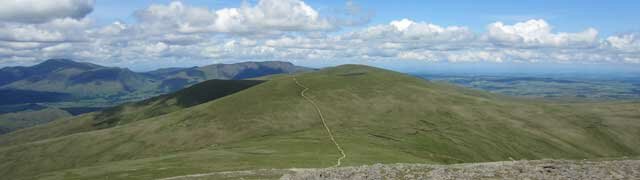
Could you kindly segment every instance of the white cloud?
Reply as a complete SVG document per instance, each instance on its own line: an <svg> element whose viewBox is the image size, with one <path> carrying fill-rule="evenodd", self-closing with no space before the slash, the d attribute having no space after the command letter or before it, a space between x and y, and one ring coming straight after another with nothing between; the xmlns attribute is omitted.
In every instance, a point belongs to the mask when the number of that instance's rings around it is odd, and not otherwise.
<svg viewBox="0 0 640 180"><path fill-rule="evenodd" d="M0 23L0 41L19 42L54 42L77 41L85 40L85 29L89 27L91 21L87 19L78 20L69 18L62 19L57 19L41 24L31 24L9 23Z"/></svg>
<svg viewBox="0 0 640 180"><path fill-rule="evenodd" d="M128 25L123 23L124 22L117 21L115 22L99 29L98 32L101 35L108 36L112 36L119 35L128 29Z"/></svg>
<svg viewBox="0 0 640 180"><path fill-rule="evenodd" d="M146 31L161 31L172 30L183 33L187 33L208 32L214 29L213 25L215 24L216 17L215 13L206 8L188 6L179 1L174 1L167 5L152 5L146 9L136 12L136 16L141 22L140 26Z"/></svg>
<svg viewBox="0 0 640 180"><path fill-rule="evenodd" d="M0 21L18 22L27 23L42 23L61 18L67 18L82 19L88 14L93 11L94 0L4 0L0 2Z"/></svg>
<svg viewBox="0 0 640 180"><path fill-rule="evenodd" d="M164 43L160 42L157 42L159 43L147 45L145 48L145 53L148 54L156 54L161 53L165 51L170 47Z"/></svg>
<svg viewBox="0 0 640 180"><path fill-rule="evenodd" d="M56 52L70 49L73 46L69 43L61 43L63 44L59 44L52 46L43 48L42 51L45 52Z"/></svg>
<svg viewBox="0 0 640 180"><path fill-rule="evenodd" d="M181 1L175 1L168 4L154 4L133 14L138 21L130 23L116 22L102 26L94 25L90 19L79 16L59 16L36 23L28 21L0 21L0 64L20 64L15 62L21 60L32 62L37 59L41 60L61 57L98 62L102 64L127 64L175 62L195 62L214 59L218 61L257 60L369 60L406 60L464 62L491 62L496 63L511 62L614 63L640 63L640 36L635 33L599 38L597 30L589 28L579 32L554 32L552 26L544 20L529 20L509 25L499 22L489 24L485 32L474 32L464 26L446 26L406 19L401 19L382 24L339 31L340 27L352 25L356 20L349 19L342 21L327 16L300 0L261 0L253 4L247 3L235 8L212 9L187 5Z"/></svg>
<svg viewBox="0 0 640 180"><path fill-rule="evenodd" d="M409 49L418 48L446 48L442 45L448 46L455 45L456 42L464 42L473 41L475 38L475 34L465 27L454 26L444 27L429 23L421 22L417 22L407 19L403 19L398 21L393 21L386 25L380 25L374 26L358 31L352 33L345 36L346 39L360 39L368 41L378 41L379 44L383 44L387 47L399 49L405 48Z"/></svg>
<svg viewBox="0 0 640 180"><path fill-rule="evenodd" d="M629 34L624 34L615 36L611 36L606 39L609 45L613 47L614 48L625 51L640 51L640 35L638 34L633 33Z"/></svg>
<svg viewBox="0 0 640 180"><path fill-rule="evenodd" d="M0 41L0 47L16 50L26 50L31 49L40 48L44 46L47 46L47 44L34 42L12 42Z"/></svg>
<svg viewBox="0 0 640 180"><path fill-rule="evenodd" d="M252 28L259 28L264 30L285 31L309 31L328 30L334 28L327 19L322 18L317 11L302 1L298 0L260 0L257 5L253 6L245 4L239 8L233 8L223 9L215 12L219 18L216 22L216 29L223 32L236 32L256 31Z"/></svg>
<svg viewBox="0 0 640 180"><path fill-rule="evenodd" d="M575 33L568 33L564 32L556 33L552 33L552 27L544 20L540 19L538 20L530 20L512 25L506 25L501 22L492 23L488 27L488 38L493 42L504 45L527 46L546 46L565 47L569 46L578 47L586 47L594 45L597 41L598 31L592 28L587 29L581 32Z"/></svg>
<svg viewBox="0 0 640 180"><path fill-rule="evenodd" d="M270 33L294 31L316 31L329 30L335 27L326 19L321 17L318 12L302 1L298 0L260 0L256 5L244 4L238 8L226 8L214 11L206 8L196 7L186 5L179 1L174 1L167 5L153 5L146 9L137 12L136 17L142 22L140 25L142 29L156 31L160 30L169 31L173 31L181 33L209 33L213 32L232 33Z"/></svg>

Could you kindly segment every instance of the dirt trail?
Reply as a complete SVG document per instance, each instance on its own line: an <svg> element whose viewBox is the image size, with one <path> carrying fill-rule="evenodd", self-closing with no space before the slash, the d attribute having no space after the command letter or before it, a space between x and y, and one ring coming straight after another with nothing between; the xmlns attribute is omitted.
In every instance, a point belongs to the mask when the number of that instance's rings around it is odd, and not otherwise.
<svg viewBox="0 0 640 180"><path fill-rule="evenodd" d="M341 154L342 155L337 161L336 165L333 166L338 168L341 164L342 159L346 158L346 154L333 135L333 134L326 122L322 113L322 112L319 107L315 102L314 100L309 97L305 95L305 92L309 90L309 88L305 86L298 81L296 77L293 77L295 83L303 89L300 93L300 94L303 98L314 106L321 120L323 125L329 136L331 140L335 145L338 150Z"/></svg>

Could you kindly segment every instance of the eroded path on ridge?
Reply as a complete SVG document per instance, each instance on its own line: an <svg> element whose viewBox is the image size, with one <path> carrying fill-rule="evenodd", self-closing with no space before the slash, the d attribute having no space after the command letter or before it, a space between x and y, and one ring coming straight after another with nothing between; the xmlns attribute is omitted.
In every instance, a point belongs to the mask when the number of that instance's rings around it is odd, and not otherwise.
<svg viewBox="0 0 640 180"><path fill-rule="evenodd" d="M327 124L322 112L319 107L312 98L309 97L305 95L305 92L309 90L309 88L305 86L298 81L296 77L293 77L293 79L297 85L303 89L300 93L301 96L307 101L314 106L325 129L332 142L333 142L339 152L340 152L341 156L337 161L336 165L333 166L338 168L341 164L342 159L346 158L346 154L342 148L336 140L331 130Z"/></svg>

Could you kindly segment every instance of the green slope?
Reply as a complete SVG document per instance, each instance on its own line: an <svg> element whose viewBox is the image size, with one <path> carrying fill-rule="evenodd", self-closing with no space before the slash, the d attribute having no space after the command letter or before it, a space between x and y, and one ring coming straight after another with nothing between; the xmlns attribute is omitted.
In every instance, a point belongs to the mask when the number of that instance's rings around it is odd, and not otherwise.
<svg viewBox="0 0 640 180"><path fill-rule="evenodd" d="M92 113L79 116L74 118L66 119L27 129L24 129L18 132L0 136L0 146L14 145L39 140L58 137L76 133L84 132L107 128L157 116L160 116L175 111L193 106L219 98L232 94L263 82L258 80L209 80L173 93L156 97L143 101L125 104L118 106L106 109L100 112Z"/></svg>
<svg viewBox="0 0 640 180"><path fill-rule="evenodd" d="M288 62L269 61L263 62L248 62L232 64L217 64L200 67L186 68L169 68L143 73L134 72L127 69L112 67L106 67L88 63L83 63L65 59L51 59L30 67L6 67L0 69L0 105L3 111L13 112L12 108L4 109L6 107L24 105L28 103L39 103L46 106L81 111L94 111L106 107L110 107L129 102L141 100L160 95L173 92L207 80L216 79L244 79L282 73L284 74L311 70ZM3 129L2 132L14 129ZM201 100L210 100L206 97Z"/></svg>
<svg viewBox="0 0 640 180"><path fill-rule="evenodd" d="M4 134L19 129L49 122L60 118L71 117L72 115L64 110L53 108L44 108L46 109L34 110L29 110L16 112L12 113L0 114L0 134Z"/></svg>
<svg viewBox="0 0 640 180"><path fill-rule="evenodd" d="M298 75L297 79L310 89L306 94L319 105L338 142L342 145L347 155L342 165L403 162L410 163L448 163L550 158L573 159L627 156L637 156L640 152L640 123L636 123L640 113L631 109L640 107L637 103L587 104L546 104L499 96L440 83L434 83L394 72L363 66L346 65ZM290 76L277 76L266 82L225 97L187 108L109 128L59 136L38 136L37 132L56 133L55 127L82 127L80 122L92 120L88 116L72 121L57 121L47 125L21 131L0 137L0 173L10 177L29 177L61 179L93 179L107 176L111 179L146 179L204 172L266 168L327 167L333 165L340 155L329 139L313 107L299 95L301 90ZM601 108L622 109L618 111L602 111ZM139 111L144 114L150 111Z"/></svg>

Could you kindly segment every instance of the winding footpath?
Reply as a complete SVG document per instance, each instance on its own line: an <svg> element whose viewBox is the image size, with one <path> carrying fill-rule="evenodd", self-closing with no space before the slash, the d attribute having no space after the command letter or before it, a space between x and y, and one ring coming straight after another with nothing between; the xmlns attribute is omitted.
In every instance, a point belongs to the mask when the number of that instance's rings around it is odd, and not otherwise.
<svg viewBox="0 0 640 180"><path fill-rule="evenodd" d="M305 86L298 81L296 77L292 77L297 85L303 89L300 93L300 94L303 98L314 106L320 118L325 129L331 140L335 145L338 151L340 152L341 156L337 161L336 165L333 166L338 168L341 164L342 159L346 158L346 154L342 148L336 140L331 130L327 124L322 112L319 107L315 102L314 100L309 97L305 95L305 92L309 90L309 88Z"/></svg>
<svg viewBox="0 0 640 180"><path fill-rule="evenodd" d="M206 173L194 174L179 176L164 178L158 180L172 180L198 178L203 178L211 176L230 176L230 177L247 175L246 176L256 175L259 172L271 174L277 173L284 174L289 174L294 173L298 171L303 171L304 169L293 168L289 169L265 169L257 170L235 171L218 172ZM297 85L303 89L299 94L307 101L313 105L316 110L327 133L341 155L337 162L333 167L339 167L341 164L341 162L346 156L345 152L336 140L331 130L327 124L322 112L319 107L314 100L304 94L309 88L300 83L294 76L293 79Z"/></svg>

